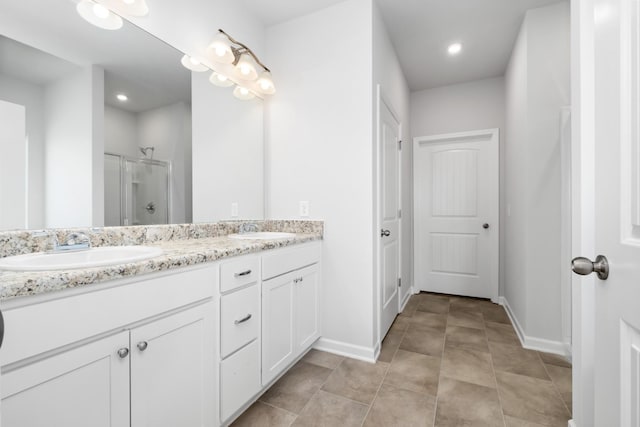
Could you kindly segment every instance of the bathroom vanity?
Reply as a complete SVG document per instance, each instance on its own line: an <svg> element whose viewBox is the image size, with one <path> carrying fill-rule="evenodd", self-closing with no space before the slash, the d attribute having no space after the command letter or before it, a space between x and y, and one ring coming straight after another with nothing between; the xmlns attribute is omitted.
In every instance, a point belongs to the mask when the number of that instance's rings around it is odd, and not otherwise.
<svg viewBox="0 0 640 427"><path fill-rule="evenodd" d="M271 240L232 239L218 230L219 236L202 236L202 230L187 233L191 238L156 239L153 245L163 248L164 254L154 259L122 265L75 270L32 272L0 272L6 333L0 354L1 372L1 422L4 427L19 426L216 426L229 424L310 348L320 336L320 272L322 227L319 231L296 233L294 238ZM104 238L93 235L92 240Z"/></svg>

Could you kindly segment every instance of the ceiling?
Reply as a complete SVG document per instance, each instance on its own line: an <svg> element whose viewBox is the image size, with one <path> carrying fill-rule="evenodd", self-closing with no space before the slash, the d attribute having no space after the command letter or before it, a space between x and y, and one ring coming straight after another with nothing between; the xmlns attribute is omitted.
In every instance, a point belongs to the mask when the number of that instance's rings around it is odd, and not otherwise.
<svg viewBox="0 0 640 427"><path fill-rule="evenodd" d="M376 0L411 90L416 91L474 80L502 76L505 71L522 21L526 10L560 2L564 0ZM263 0L241 0L267 26L272 25L313 12L340 2L340 0L276 0L267 2ZM447 47L454 42L461 42L464 50L456 57L448 56Z"/></svg>
<svg viewBox="0 0 640 427"><path fill-rule="evenodd" d="M191 73L180 64L182 53L126 21L124 27L117 31L108 31L97 28L82 19L76 12L74 2L67 0L19 0L3 4L0 25L5 36L0 38L0 72L33 84L42 85L89 64L100 65L105 71L105 103L130 112L139 112L179 102L190 102L191 90ZM126 93L130 100L125 103L118 102L114 96L118 93ZM22 43L16 42L8 37L18 38Z"/></svg>

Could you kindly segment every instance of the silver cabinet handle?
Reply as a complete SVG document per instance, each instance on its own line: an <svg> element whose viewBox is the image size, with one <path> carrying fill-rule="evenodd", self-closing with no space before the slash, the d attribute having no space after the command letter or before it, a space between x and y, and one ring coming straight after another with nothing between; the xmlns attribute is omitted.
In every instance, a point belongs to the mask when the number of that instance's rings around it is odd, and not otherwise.
<svg viewBox="0 0 640 427"><path fill-rule="evenodd" d="M117 352L118 356L123 359L127 357L129 353L129 349L127 348L120 348Z"/></svg>
<svg viewBox="0 0 640 427"><path fill-rule="evenodd" d="M385 229L381 230L381 237L386 237L390 236L391 233L390 230L383 230Z"/></svg>
<svg viewBox="0 0 640 427"><path fill-rule="evenodd" d="M488 223L485 223L481 226L485 229L488 229L490 227Z"/></svg>
<svg viewBox="0 0 640 427"><path fill-rule="evenodd" d="M247 321L251 319L252 318L252 314L247 314L244 318L237 320L234 321L235 324L238 325Z"/></svg>
<svg viewBox="0 0 640 427"><path fill-rule="evenodd" d="M142 341L137 344L137 348L141 351L145 351L146 350L148 346L148 342L146 341Z"/></svg>
<svg viewBox="0 0 640 427"><path fill-rule="evenodd" d="M234 274L234 277L240 277L248 275L252 273L252 270L250 269L245 271L237 273Z"/></svg>
<svg viewBox="0 0 640 427"><path fill-rule="evenodd" d="M598 255L594 263L589 258L579 257L572 259L572 271L577 274L582 275L588 275L594 272L596 272L599 279L604 280L608 279L609 271L609 266L608 261L606 257L602 255Z"/></svg>
<svg viewBox="0 0 640 427"><path fill-rule="evenodd" d="M301 278L296 278L293 280L294 284L295 284L299 283L303 281L303 277L299 277Z"/></svg>

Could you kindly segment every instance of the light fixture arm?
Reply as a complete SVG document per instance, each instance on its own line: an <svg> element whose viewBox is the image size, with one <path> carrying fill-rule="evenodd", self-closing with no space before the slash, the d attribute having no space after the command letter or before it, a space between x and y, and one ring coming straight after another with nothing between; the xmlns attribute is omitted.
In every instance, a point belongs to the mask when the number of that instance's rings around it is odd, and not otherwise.
<svg viewBox="0 0 640 427"><path fill-rule="evenodd" d="M270 72L270 71L258 58L249 47L242 43L236 40L224 31L222 29L218 29L219 32L223 34L234 44L241 46L238 48L231 46L232 51L234 55L235 59L233 63L235 65L239 60L240 54L245 53L250 54L257 64L261 66L265 71Z"/></svg>

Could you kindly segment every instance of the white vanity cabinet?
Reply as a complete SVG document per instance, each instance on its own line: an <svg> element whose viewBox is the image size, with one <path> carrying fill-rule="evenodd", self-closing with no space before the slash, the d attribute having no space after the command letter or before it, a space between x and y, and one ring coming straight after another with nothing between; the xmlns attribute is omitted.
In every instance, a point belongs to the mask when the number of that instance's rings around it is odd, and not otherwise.
<svg viewBox="0 0 640 427"><path fill-rule="evenodd" d="M263 268L262 299L262 384L266 386L294 361L320 337L320 267L320 246L317 242L298 247L286 248L263 255L262 264Z"/></svg>
<svg viewBox="0 0 640 427"><path fill-rule="evenodd" d="M214 362L216 326L212 296L217 285L217 266L170 273L159 273L135 280L115 281L107 286L95 285L98 290L45 300L28 305L3 308L6 332L2 353L1 423L3 427L49 427L124 426L140 427L215 426L217 416Z"/></svg>

